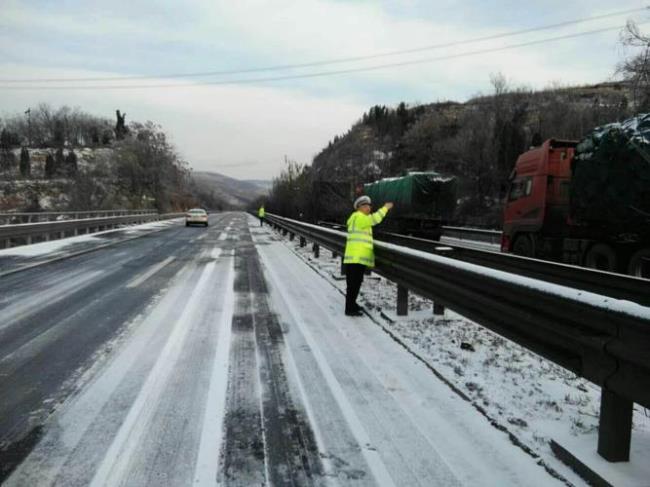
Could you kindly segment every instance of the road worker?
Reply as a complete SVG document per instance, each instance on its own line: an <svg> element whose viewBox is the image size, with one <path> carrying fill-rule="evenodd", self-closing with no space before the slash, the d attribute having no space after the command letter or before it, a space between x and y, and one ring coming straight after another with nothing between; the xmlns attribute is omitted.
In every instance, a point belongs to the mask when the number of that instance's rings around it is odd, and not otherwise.
<svg viewBox="0 0 650 487"><path fill-rule="evenodd" d="M374 255L372 231L373 226L380 223L393 206L393 202L388 202L375 213L371 213L371 199L367 196L361 196L354 201L355 212L349 218L347 222L347 238L344 256L347 289L346 294L345 314L349 316L361 316L362 312L356 302L366 269L374 267Z"/></svg>
<svg viewBox="0 0 650 487"><path fill-rule="evenodd" d="M259 209L258 212L258 216L260 220L260 226L263 226L263 222L265 217L265 209L263 204Z"/></svg>

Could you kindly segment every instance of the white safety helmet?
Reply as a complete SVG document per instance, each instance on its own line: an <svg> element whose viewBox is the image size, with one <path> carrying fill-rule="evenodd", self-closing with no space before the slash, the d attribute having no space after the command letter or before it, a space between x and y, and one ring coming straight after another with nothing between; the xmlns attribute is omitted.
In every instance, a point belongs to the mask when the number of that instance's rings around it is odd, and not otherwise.
<svg viewBox="0 0 650 487"><path fill-rule="evenodd" d="M354 209L358 209L362 205L366 204L370 205L371 201L370 197L363 195L365 196L361 196L355 200L354 205Z"/></svg>

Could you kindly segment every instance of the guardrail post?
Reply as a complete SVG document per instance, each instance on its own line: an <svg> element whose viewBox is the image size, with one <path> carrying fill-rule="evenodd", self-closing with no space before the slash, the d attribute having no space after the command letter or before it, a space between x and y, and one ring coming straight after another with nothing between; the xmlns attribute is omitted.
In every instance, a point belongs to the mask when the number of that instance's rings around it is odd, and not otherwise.
<svg viewBox="0 0 650 487"><path fill-rule="evenodd" d="M293 241L295 237L295 235L292 231L290 234L290 241Z"/></svg>
<svg viewBox="0 0 650 487"><path fill-rule="evenodd" d="M436 315L444 315L445 309L444 305L434 302L433 305L433 314Z"/></svg>
<svg viewBox="0 0 650 487"><path fill-rule="evenodd" d="M625 462L629 460L632 424L633 402L616 394L602 387L601 392L601 403L599 423L598 446L598 453L605 459L611 462Z"/></svg>
<svg viewBox="0 0 650 487"><path fill-rule="evenodd" d="M314 243L312 248L314 253L314 257L317 258L321 257L320 256L320 249L318 244Z"/></svg>
<svg viewBox="0 0 650 487"><path fill-rule="evenodd" d="M338 253L334 251L332 251L332 258L335 259L338 257Z"/></svg>
<svg viewBox="0 0 650 487"><path fill-rule="evenodd" d="M300 247L305 247L306 245L306 240L302 235L300 238Z"/></svg>
<svg viewBox="0 0 650 487"><path fill-rule="evenodd" d="M282 229L282 235L285 236L287 235L288 231L286 229Z"/></svg>
<svg viewBox="0 0 650 487"><path fill-rule="evenodd" d="M398 284L397 289L397 316L406 316L408 313L408 288Z"/></svg>

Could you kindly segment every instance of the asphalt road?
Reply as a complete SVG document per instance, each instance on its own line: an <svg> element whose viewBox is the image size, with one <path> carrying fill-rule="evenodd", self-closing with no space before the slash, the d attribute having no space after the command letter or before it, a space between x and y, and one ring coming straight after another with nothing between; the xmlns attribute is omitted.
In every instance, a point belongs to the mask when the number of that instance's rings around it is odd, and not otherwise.
<svg viewBox="0 0 650 487"><path fill-rule="evenodd" d="M183 268L199 265L203 250L213 247L225 223L232 215L214 215L209 228L177 226L166 230L73 258L41 266L4 277L0 282L0 392L0 476L0 480L21 460L41 435L43 424L52 411L84 383L84 374L101 362L102 357L108 355L122 334L128 333L128 324L150 304ZM167 264L149 277L139 282L135 281L166 259Z"/></svg>
<svg viewBox="0 0 650 487"><path fill-rule="evenodd" d="M345 318L340 294L299 259L279 237L242 212L211 215L209 229L179 226L83 255L5 276L0 283L0 460L5 485L115 486L248 485L348 485L352 486L397 485L562 485L430 372L367 318Z"/></svg>

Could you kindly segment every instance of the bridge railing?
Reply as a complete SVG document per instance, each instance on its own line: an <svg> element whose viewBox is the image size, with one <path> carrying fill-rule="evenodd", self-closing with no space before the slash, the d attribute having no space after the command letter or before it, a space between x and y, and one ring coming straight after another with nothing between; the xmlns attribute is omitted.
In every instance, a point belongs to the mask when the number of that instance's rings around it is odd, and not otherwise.
<svg viewBox="0 0 650 487"><path fill-rule="evenodd" d="M54 221L94 218L117 216L138 215L156 213L155 209L128 210L124 209L118 209L114 210L71 211L55 212L0 212L0 225L5 225Z"/></svg>
<svg viewBox="0 0 650 487"><path fill-rule="evenodd" d="M373 271L396 283L403 298L407 289L447 307L546 358L601 387L601 403L598 453L608 461L629 461L633 402L650 408L650 308L631 302L547 282L393 244L377 241L375 245L376 267ZM346 233L267 214L267 220L283 232L298 236L339 254L344 252Z"/></svg>
<svg viewBox="0 0 650 487"><path fill-rule="evenodd" d="M57 221L46 221L34 223L25 223L0 226L0 247L6 248L18 245L33 243L35 239L47 240L106 230L122 225L129 225L182 217L184 213L159 214L150 212L144 213L138 211L138 213L118 216L108 216L96 218L87 218Z"/></svg>

